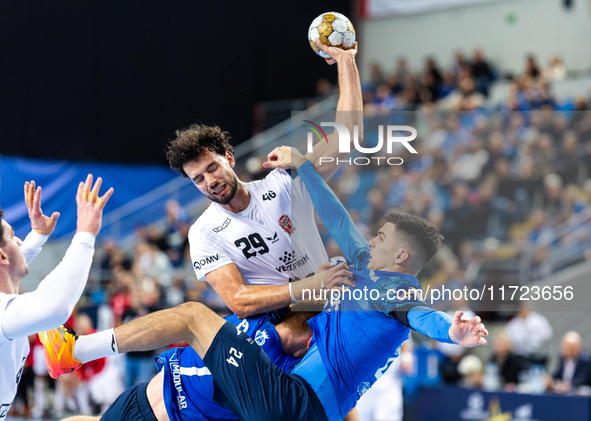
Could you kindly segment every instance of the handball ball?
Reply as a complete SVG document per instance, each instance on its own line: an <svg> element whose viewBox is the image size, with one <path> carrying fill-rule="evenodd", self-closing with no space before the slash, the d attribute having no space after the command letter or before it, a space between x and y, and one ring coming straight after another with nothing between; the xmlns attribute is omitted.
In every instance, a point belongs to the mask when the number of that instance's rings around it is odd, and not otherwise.
<svg viewBox="0 0 591 421"><path fill-rule="evenodd" d="M308 36L311 47L317 54L324 58L331 58L330 56L319 49L314 40L318 37L322 43L328 46L336 47L347 50L353 47L355 43L355 31L351 22L346 16L336 12L329 12L322 14L315 19L310 26Z"/></svg>

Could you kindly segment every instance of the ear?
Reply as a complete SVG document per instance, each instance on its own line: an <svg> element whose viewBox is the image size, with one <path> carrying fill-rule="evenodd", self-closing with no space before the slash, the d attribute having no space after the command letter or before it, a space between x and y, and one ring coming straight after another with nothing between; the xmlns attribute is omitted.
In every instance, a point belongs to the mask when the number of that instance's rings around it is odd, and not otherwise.
<svg viewBox="0 0 591 421"><path fill-rule="evenodd" d="M4 251L4 249L0 247L0 266L7 265L9 264L9 260L8 256Z"/></svg>
<svg viewBox="0 0 591 421"><path fill-rule="evenodd" d="M402 248L401 248L398 253L395 259L396 264L400 265L410 259L410 255L408 251L406 249Z"/></svg>
<svg viewBox="0 0 591 421"><path fill-rule="evenodd" d="M235 164L235 159L233 155L230 151L226 151L225 154L225 156L229 163L231 168L234 168Z"/></svg>
<svg viewBox="0 0 591 421"><path fill-rule="evenodd" d="M312 333L310 333L306 344L306 350L309 350L311 345L312 335Z"/></svg>

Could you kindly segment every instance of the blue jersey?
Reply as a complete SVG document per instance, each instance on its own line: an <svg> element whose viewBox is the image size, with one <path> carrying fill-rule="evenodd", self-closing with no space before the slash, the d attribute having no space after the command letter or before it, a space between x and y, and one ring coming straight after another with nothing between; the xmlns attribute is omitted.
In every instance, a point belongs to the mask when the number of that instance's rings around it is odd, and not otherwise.
<svg viewBox="0 0 591 421"><path fill-rule="evenodd" d="M163 376L163 393L167 411L171 421L194 420L239 420L234 413L213 401L214 388L212 375L199 356L191 347L170 349L156 357L156 363ZM235 315L226 317L226 320L234 324L252 338L265 352L276 365L286 373L290 373L300 359L284 353L274 323L278 323L285 316L285 311L279 311L241 320Z"/></svg>
<svg viewBox="0 0 591 421"><path fill-rule="evenodd" d="M397 355L401 344L408 338L410 329L389 313L400 307L409 304L424 305L418 292L420 285L415 276L401 273L367 270L370 246L357 229L347 212L327 185L316 172L309 162L301 166L299 172L316 206L319 216L345 255L349 270L354 274L356 287L350 289L351 294L345 293L341 299L329 303L324 312L309 321L313 331L314 347L293 372L309 382L321 401L330 421L344 418L360 398L387 369ZM448 342L447 330L452 323L442 322L440 327L428 326L432 329L442 329L432 335ZM318 379L319 373L326 374L331 381L330 387Z"/></svg>

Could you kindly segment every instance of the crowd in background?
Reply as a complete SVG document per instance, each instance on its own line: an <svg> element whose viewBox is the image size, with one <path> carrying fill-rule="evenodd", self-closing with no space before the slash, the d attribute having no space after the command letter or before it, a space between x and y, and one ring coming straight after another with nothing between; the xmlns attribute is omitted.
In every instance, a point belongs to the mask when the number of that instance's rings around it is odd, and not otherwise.
<svg viewBox="0 0 591 421"><path fill-rule="evenodd" d="M440 230L445 239L441 250L420 275L422 286L457 288L507 282L534 283L567 266L591 258L591 113L575 112L587 109L585 100L566 102L553 96L550 81L564 79L566 71L559 58L553 58L548 68L542 68L529 56L523 75L513 77L509 98L503 106L487 111L484 105L492 83L500 77L482 51L476 50L470 61L458 53L453 68L442 71L432 59L427 59L423 75L411 73L401 58L394 73L386 74L375 64L369 79L363 83L366 108L365 145L374 146L379 140L378 124L410 124L420 133L413 145L421 152L415 156L400 148L392 152L404 159L404 165L344 165L329 182L365 236L369 238L381 227L386 212L396 210L425 217ZM191 224L199 214L189 216L175 201L167 202L165 224L137 227L133 245L124 247L107 239L97 251L91 280L72 324L79 334L112 327L157 310L189 301L200 301L224 315L228 309L206 282L197 281L190 258L187 235ZM535 392L534 385L543 384L544 389L563 392L575 386L591 386L591 364L575 332L568 333L563 340L561 365L553 377L544 377L549 360L546 345L554 333L546 319L526 308L510 308L491 308L486 317L506 324L504 331L492 337L493 357L488 362L455 346L438 345L420 338L414 339L413 364L404 364L405 387L410 397L419 385L450 383L464 386ZM21 384L21 399L14 406L14 412L30 412L37 416L68 413L97 414L125 388L150 379L155 373L154 352L132 353L123 358L98 361L53 383L44 372L41 344L32 336L32 350ZM483 311L472 303L450 300L436 303L444 311ZM319 220L319 228L331 257L341 254ZM264 175L262 168L248 164L250 172L242 171L238 176L246 182ZM383 111L417 110L421 113L391 114ZM435 357L437 370L428 369Z"/></svg>
<svg viewBox="0 0 591 421"><path fill-rule="evenodd" d="M500 108L513 111L524 111L543 108L587 110L587 104L585 98L577 98L567 103L557 102L551 91L551 83L566 79L567 69L559 56L552 56L546 66L541 66L533 55L526 57L522 74L501 74L480 49L474 49L472 57L468 58L459 51L454 56L452 67L445 69L441 68L433 57L427 57L422 72L411 72L404 56L398 58L393 71L386 71L377 63L370 64L369 77L362 84L366 110L404 111L436 108L459 111L471 111L485 106L493 84L497 81L503 79L510 81L510 92L506 102ZM321 92L328 91L324 88Z"/></svg>

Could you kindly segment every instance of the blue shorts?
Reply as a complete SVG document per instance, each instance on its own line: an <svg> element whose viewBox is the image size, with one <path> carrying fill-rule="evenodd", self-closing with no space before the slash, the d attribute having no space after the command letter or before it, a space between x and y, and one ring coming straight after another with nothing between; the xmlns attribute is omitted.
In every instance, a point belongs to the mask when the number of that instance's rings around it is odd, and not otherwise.
<svg viewBox="0 0 591 421"><path fill-rule="evenodd" d="M158 421L154 414L148 401L146 390L149 383L143 383L132 387L123 392L107 410L104 415L99 419L102 421Z"/></svg>
<svg viewBox="0 0 591 421"><path fill-rule="evenodd" d="M321 403L312 389L300 376L286 374L279 369L253 340L231 323L227 322L218 332L203 360L212 374L214 385L214 401L228 408L239 418L244 421L328 421Z"/></svg>

